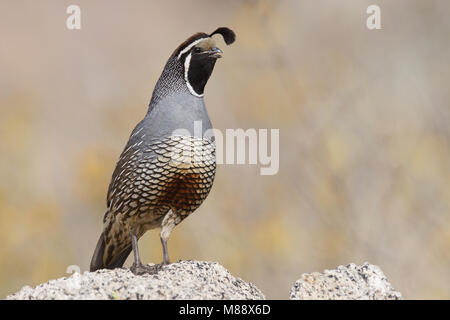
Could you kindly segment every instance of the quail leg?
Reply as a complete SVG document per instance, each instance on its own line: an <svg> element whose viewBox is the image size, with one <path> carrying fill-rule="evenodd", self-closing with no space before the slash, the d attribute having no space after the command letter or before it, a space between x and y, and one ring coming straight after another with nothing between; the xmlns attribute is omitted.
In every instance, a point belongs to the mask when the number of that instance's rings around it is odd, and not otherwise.
<svg viewBox="0 0 450 320"><path fill-rule="evenodd" d="M158 269L159 269L166 265L170 264L170 260L169 258L167 242L169 238L171 232L177 223L175 222L177 219L177 211L173 208L171 208L171 209L166 215L163 220L161 224L160 239L162 244L163 254L163 260L158 266L157 264Z"/></svg>
<svg viewBox="0 0 450 320"><path fill-rule="evenodd" d="M163 239L161 236L161 241L163 249L163 261L160 263L153 266L155 269L154 273L159 271L166 265L170 264L170 262L168 254L167 243L167 239Z"/></svg>
<svg viewBox="0 0 450 320"><path fill-rule="evenodd" d="M170 264L169 256L168 254L167 239L160 237L163 249L163 263L162 261L161 265L166 265Z"/></svg>
<svg viewBox="0 0 450 320"><path fill-rule="evenodd" d="M151 274L155 273L157 270L156 266L143 265L140 259L137 241L137 236L131 233L132 247L134 255L134 260L133 264L130 269L135 275L140 275L148 273Z"/></svg>

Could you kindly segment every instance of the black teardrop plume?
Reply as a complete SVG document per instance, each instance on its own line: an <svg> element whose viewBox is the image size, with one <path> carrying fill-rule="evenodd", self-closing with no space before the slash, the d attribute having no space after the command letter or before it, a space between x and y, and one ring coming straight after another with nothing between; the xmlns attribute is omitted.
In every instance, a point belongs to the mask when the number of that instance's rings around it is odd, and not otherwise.
<svg viewBox="0 0 450 320"><path fill-rule="evenodd" d="M230 29L225 27L220 27L212 33L211 32L210 37L214 35L215 34L220 34L222 35L225 42L228 45L232 44L235 40L236 37L234 32Z"/></svg>

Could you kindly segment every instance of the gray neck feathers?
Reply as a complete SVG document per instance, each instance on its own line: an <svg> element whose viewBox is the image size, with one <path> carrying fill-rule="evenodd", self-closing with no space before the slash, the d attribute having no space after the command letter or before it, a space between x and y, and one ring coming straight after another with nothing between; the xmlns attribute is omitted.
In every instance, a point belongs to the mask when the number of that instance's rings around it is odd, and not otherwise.
<svg viewBox="0 0 450 320"><path fill-rule="evenodd" d="M157 82L151 99L149 107L149 111L160 101L164 98L171 94L178 93L189 93L184 77L184 67L180 60L178 60L175 56L171 56L167 62L161 75Z"/></svg>
<svg viewBox="0 0 450 320"><path fill-rule="evenodd" d="M201 128L200 133L204 133L207 129L212 128L204 102L203 97L197 97L191 94L185 82L184 75L184 66L176 57L172 56L168 61L155 87L147 114L139 126L144 126L148 138L153 137L170 136L176 129L187 129L192 135L196 135L195 123L201 123Z"/></svg>

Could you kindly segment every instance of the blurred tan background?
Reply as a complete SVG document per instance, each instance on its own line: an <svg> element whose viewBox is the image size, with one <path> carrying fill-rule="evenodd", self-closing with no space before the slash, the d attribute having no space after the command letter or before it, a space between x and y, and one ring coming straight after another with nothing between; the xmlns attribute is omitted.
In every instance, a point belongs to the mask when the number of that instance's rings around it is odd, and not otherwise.
<svg viewBox="0 0 450 320"><path fill-rule="evenodd" d="M212 32L217 26L229 26L237 33L237 42L229 47L219 40L224 53L207 85L205 101L215 128L280 128L280 171L275 176L260 176L258 166L219 165L212 193L201 207L172 233L169 243L171 259L218 260L235 275L256 284L270 299L286 299L293 283L302 273L334 268L340 264L369 262L379 265L395 288L407 298L450 298L450 32L450 1L410 0L406 1L177 1L0 1L0 298L23 287L66 275L68 265L78 265L86 271L102 226L106 192L115 163L136 123L144 117L155 83L169 55L184 40L196 31ZM159 263L163 259L157 230L140 240L143 261ZM381 6L382 31L366 29L366 7L375 3ZM66 30L66 7L71 4L81 5L81 31Z"/></svg>

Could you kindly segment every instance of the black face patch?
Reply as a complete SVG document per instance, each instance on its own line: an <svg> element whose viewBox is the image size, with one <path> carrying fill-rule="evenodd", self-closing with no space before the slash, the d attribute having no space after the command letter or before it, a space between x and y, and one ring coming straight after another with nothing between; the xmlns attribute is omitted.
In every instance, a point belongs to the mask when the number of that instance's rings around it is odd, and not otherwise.
<svg viewBox="0 0 450 320"><path fill-rule="evenodd" d="M221 57L222 50L218 49L212 36L218 34L222 35L225 42L228 45L232 44L236 38L235 33L229 28L222 27L217 29L209 35L202 33L195 34L188 39L179 46L171 56L175 58L184 64L184 77L189 90L194 96L202 96L204 92L204 88L211 75L215 65L216 59Z"/></svg>
<svg viewBox="0 0 450 320"><path fill-rule="evenodd" d="M187 79L190 85L196 94L201 95L204 93L204 88L208 80L211 75L214 68L216 62L216 58L210 56L209 54L202 51L195 47L190 51L190 59L188 68Z"/></svg>

